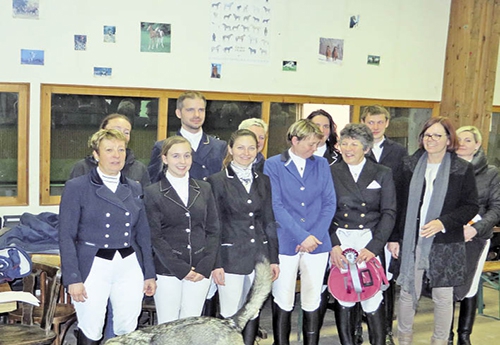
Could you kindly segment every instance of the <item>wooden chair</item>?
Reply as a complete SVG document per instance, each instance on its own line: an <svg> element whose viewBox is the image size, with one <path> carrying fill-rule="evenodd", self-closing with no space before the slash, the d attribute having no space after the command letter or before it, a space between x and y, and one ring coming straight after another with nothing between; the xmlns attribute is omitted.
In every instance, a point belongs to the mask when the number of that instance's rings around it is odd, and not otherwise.
<svg viewBox="0 0 500 345"><path fill-rule="evenodd" d="M52 345L59 345L63 344L64 338L68 330L77 319L74 307L71 303L70 295L64 292L64 286L61 285L59 291L59 296L52 323L53 325L53 330L57 336ZM60 267L60 256L56 254L32 254L31 257L33 264L34 262ZM19 322L22 317L22 312L21 308L9 313L9 320L12 321ZM35 322L40 322L42 311L40 307L35 307L33 313Z"/></svg>
<svg viewBox="0 0 500 345"><path fill-rule="evenodd" d="M37 295L37 282L40 282L40 286L44 286L40 290L40 312L41 314L38 325L34 319L34 306L30 304L21 302L22 303L20 323L0 325L0 344L5 345L21 345L44 344L51 344L57 337L56 333L51 330L54 315L58 298L61 280L61 272L59 267L47 265L39 263L33 263L31 274L23 278L23 291Z"/></svg>

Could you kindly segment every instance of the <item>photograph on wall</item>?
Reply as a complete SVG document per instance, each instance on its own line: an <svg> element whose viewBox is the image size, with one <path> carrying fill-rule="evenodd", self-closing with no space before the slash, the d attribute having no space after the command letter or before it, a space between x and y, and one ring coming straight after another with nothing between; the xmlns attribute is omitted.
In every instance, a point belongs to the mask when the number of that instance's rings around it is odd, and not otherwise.
<svg viewBox="0 0 500 345"><path fill-rule="evenodd" d="M81 51L86 51L87 37L86 35L74 35L74 50Z"/></svg>
<svg viewBox="0 0 500 345"><path fill-rule="evenodd" d="M43 50L39 50L21 49L21 64L32 65L44 65L44 52Z"/></svg>
<svg viewBox="0 0 500 345"><path fill-rule="evenodd" d="M370 55L368 55L367 60L367 64L370 65L374 65L378 66L380 63L380 56Z"/></svg>
<svg viewBox="0 0 500 345"><path fill-rule="evenodd" d="M13 0L12 3L13 17L16 18L39 19L39 0Z"/></svg>
<svg viewBox="0 0 500 345"><path fill-rule="evenodd" d="M212 63L211 66L211 78L221 79L221 64L216 63Z"/></svg>
<svg viewBox="0 0 500 345"><path fill-rule="evenodd" d="M326 38L320 38L319 47L319 52L318 59L323 62L333 63L337 64L341 64L343 60L344 43L344 39Z"/></svg>
<svg viewBox="0 0 500 345"><path fill-rule="evenodd" d="M112 68L108 67L94 67L93 72L94 77L111 77L112 75Z"/></svg>
<svg viewBox="0 0 500 345"><path fill-rule="evenodd" d="M140 52L154 52L171 53L171 24L146 22L141 22L140 26L141 34L141 41Z"/></svg>
<svg viewBox="0 0 500 345"><path fill-rule="evenodd" d="M111 26L105 25L103 28L103 41L107 43L116 43L116 26Z"/></svg>
<svg viewBox="0 0 500 345"><path fill-rule="evenodd" d="M269 63L270 53L270 38L272 6L269 1L234 0L230 2L223 2L217 1L212 2L210 7L211 29L209 34L210 44L210 56L212 60L223 61L261 63Z"/></svg>
<svg viewBox="0 0 500 345"><path fill-rule="evenodd" d="M357 28L359 25L359 15L353 15L350 17L349 24L349 28Z"/></svg>
<svg viewBox="0 0 500 345"><path fill-rule="evenodd" d="M294 71L294 73L297 69L297 62L295 61L288 60L284 60L282 63L282 71Z"/></svg>

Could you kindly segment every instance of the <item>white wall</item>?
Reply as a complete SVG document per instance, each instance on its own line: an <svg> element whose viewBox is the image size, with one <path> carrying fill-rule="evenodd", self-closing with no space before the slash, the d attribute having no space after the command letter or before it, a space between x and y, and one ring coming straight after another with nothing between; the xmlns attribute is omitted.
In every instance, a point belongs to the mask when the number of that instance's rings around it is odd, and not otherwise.
<svg viewBox="0 0 500 345"><path fill-rule="evenodd" d="M257 65L238 63L223 63L223 77L219 80L209 78L210 48L211 1L191 0L150 0L134 1L112 0L40 0L40 18L36 20L12 18L11 0L0 1L0 82L31 82L30 109L30 184L30 207L5 207L0 214L48 211L57 211L57 207L39 207L39 140L40 84L45 83L208 90L213 91L400 99L439 101L441 94L444 60L450 4L451 0L335 0L268 0L272 7L270 49L271 55L269 64ZM170 23L172 27L172 49L170 54L139 52L139 27L141 21ZM319 36L345 39L345 52L343 65L323 64L317 61ZM21 48L45 50L45 66L20 65ZM117 44L107 44L102 42L103 25L117 25ZM75 34L88 34L87 51L73 51L73 38ZM94 66L113 67L113 77L108 79L93 78L92 71ZM282 60L298 60L298 72L281 72ZM382 56L380 66L366 65L367 54ZM349 16L360 14L359 28L348 29ZM500 94L497 89L495 100L500 105ZM265 4L267 0L254 0L256 4Z"/></svg>

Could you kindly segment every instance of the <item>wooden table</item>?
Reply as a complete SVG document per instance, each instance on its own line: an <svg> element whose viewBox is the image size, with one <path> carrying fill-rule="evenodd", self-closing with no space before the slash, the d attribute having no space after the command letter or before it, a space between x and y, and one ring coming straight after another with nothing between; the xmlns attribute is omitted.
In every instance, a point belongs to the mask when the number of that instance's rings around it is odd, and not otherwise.
<svg viewBox="0 0 500 345"><path fill-rule="evenodd" d="M16 309L17 309L17 302L13 301L14 302L10 302L0 303L0 313L5 313L10 312ZM2 283L4 284L0 284L0 293L2 292L11 291L10 287L8 283Z"/></svg>

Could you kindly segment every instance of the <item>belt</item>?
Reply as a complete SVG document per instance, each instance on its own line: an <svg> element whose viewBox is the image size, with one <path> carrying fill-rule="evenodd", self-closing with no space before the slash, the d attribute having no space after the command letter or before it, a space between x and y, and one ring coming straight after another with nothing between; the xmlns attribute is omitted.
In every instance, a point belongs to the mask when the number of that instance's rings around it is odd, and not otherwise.
<svg viewBox="0 0 500 345"><path fill-rule="evenodd" d="M103 248L99 249L95 256L108 260L112 260L117 250L119 252L122 258L126 258L127 257L135 252L133 248L131 247L124 247L126 248L114 249L107 249Z"/></svg>

